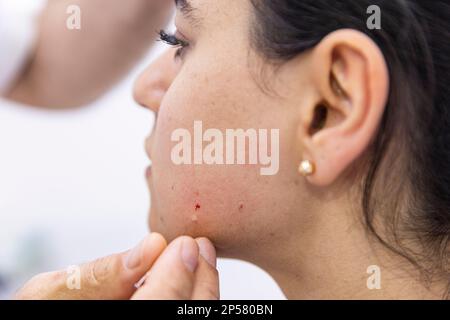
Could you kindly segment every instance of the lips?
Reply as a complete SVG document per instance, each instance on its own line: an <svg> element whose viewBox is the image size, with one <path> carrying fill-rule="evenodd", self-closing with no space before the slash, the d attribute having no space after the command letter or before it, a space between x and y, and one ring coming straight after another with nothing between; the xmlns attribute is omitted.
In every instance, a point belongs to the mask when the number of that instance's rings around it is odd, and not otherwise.
<svg viewBox="0 0 450 320"><path fill-rule="evenodd" d="M152 137L150 136L146 138L145 143L145 150L147 155L150 160L152 159L151 151L152 141Z"/></svg>
<svg viewBox="0 0 450 320"><path fill-rule="evenodd" d="M152 174L152 169L151 164L150 166L146 168L145 174L147 178L150 178Z"/></svg>
<svg viewBox="0 0 450 320"><path fill-rule="evenodd" d="M145 139L145 151L150 161L150 165L146 168L145 175L148 178L146 179L150 179L152 175L152 164L151 166L152 159L151 152L152 140L151 136L150 136Z"/></svg>

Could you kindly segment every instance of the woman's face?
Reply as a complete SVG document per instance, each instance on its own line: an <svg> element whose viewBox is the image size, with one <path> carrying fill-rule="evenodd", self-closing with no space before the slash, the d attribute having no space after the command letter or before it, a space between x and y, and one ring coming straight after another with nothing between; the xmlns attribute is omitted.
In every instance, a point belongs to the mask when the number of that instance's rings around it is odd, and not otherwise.
<svg viewBox="0 0 450 320"><path fill-rule="evenodd" d="M169 240L183 234L209 237L223 256L249 255L255 249L269 242L288 238L290 230L299 230L292 223L292 217L300 207L308 212L303 200L301 191L304 185L297 172L301 151L296 143L298 116L297 106L289 98L289 92L306 90L307 85L299 86L301 68L292 73L289 68L289 63L276 70L276 79L272 73L274 69L258 55L251 45L250 33L253 9L249 1L235 0L189 0L179 1L176 19L176 37L189 44L174 58L174 50L169 51L146 70L136 82L135 97L138 102L154 111L157 115L155 127L145 146L152 161L152 168L147 175L151 196L150 228L154 231L160 232ZM247 156L244 164L207 164L203 162L194 165L194 121L201 121L204 134L207 129L218 129L223 135L223 154L226 158L226 129L258 130L267 128L268 150L273 150L271 175L262 175L260 169L270 165L250 164L248 140L243 150ZM171 137L177 129L185 129L190 133L192 141L191 164L176 164L173 158L173 149L182 141ZM209 142L204 142L196 147L204 151ZM297 216L294 223L304 223L305 219ZM270 134L277 130L279 134L279 140ZM258 135L257 143L265 143ZM296 81L290 81L295 73Z"/></svg>

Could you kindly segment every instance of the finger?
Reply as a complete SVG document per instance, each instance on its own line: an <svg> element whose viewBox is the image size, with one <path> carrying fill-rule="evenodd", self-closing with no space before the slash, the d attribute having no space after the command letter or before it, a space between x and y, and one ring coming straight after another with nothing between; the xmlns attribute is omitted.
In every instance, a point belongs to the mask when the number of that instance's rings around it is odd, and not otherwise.
<svg viewBox="0 0 450 320"><path fill-rule="evenodd" d="M134 285L151 267L166 246L166 242L161 235L154 233L145 238L136 248L132 250L98 259L92 262L84 264L78 268L74 268L75 273L69 273L65 271L60 271L43 274L36 276L19 291L16 296L17 299L129 299L135 290Z"/></svg>
<svg viewBox="0 0 450 320"><path fill-rule="evenodd" d="M200 256L199 264L196 271L194 287L192 297L193 300L220 300L219 282L219 278L216 266L216 252L214 247L208 239L204 238L198 238L196 240L200 250Z"/></svg>
<svg viewBox="0 0 450 320"><path fill-rule="evenodd" d="M167 245L166 241L160 234L152 233L146 237L133 249L126 252L102 258L82 266L82 284L85 283L83 295L89 294L90 297L98 299L99 296L105 299L129 299L135 291L134 284L139 281L152 266Z"/></svg>
<svg viewBox="0 0 450 320"><path fill-rule="evenodd" d="M161 255L157 260L152 268L149 272L145 282L137 291L132 298L138 300L184 300L191 299L195 277L195 270L197 269L199 256L199 249L195 240L189 237L183 236L173 241Z"/></svg>

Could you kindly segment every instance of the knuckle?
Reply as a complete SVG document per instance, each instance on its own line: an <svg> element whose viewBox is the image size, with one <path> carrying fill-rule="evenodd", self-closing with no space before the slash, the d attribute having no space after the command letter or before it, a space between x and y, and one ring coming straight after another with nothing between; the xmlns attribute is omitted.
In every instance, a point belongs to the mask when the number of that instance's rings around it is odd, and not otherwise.
<svg viewBox="0 0 450 320"><path fill-rule="evenodd" d="M113 275L119 274L120 268L120 261L114 256L106 257L100 258L84 266L82 273L83 275L83 279L87 284L89 286L94 287L98 286L103 283L107 282L109 278Z"/></svg>
<svg viewBox="0 0 450 320"><path fill-rule="evenodd" d="M218 285L218 283L214 281L203 280L199 280L198 285L197 283L198 288L197 293L196 295L200 297L199 298L207 300L218 300L220 299L220 295Z"/></svg>
<svg viewBox="0 0 450 320"><path fill-rule="evenodd" d="M196 285L195 295L198 299L213 300L220 300L219 279L219 274L217 269L205 263L204 266L208 268L204 270L201 276L197 274Z"/></svg>
<svg viewBox="0 0 450 320"><path fill-rule="evenodd" d="M208 285L205 289L204 293L202 294L202 298L206 300L218 300L220 299L220 295L219 292L214 289L213 289L209 286Z"/></svg>
<svg viewBox="0 0 450 320"><path fill-rule="evenodd" d="M182 285L171 282L168 282L165 289L166 293L168 299L182 300L190 298L185 289Z"/></svg>

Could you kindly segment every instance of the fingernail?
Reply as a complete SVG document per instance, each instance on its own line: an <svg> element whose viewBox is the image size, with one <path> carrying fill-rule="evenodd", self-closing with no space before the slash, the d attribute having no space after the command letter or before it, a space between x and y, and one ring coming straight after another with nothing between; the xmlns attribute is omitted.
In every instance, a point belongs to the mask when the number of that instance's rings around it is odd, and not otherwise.
<svg viewBox="0 0 450 320"><path fill-rule="evenodd" d="M129 269L133 269L139 266L141 262L142 254L142 250L144 243L146 239L144 239L133 249L128 253L125 259L126 263L125 263L127 268Z"/></svg>
<svg viewBox="0 0 450 320"><path fill-rule="evenodd" d="M184 239L181 245L182 245L181 250L181 254L182 260L185 265L189 271L194 272L197 267L198 263L198 259L199 251L196 242L190 239Z"/></svg>
<svg viewBox="0 0 450 320"><path fill-rule="evenodd" d="M144 275L138 282L134 284L134 288L137 289L138 289L142 286L143 286L149 275L148 273Z"/></svg>
<svg viewBox="0 0 450 320"><path fill-rule="evenodd" d="M197 238L196 241L199 247L200 254L209 264L215 268L216 268L216 251L211 241L205 238Z"/></svg>

